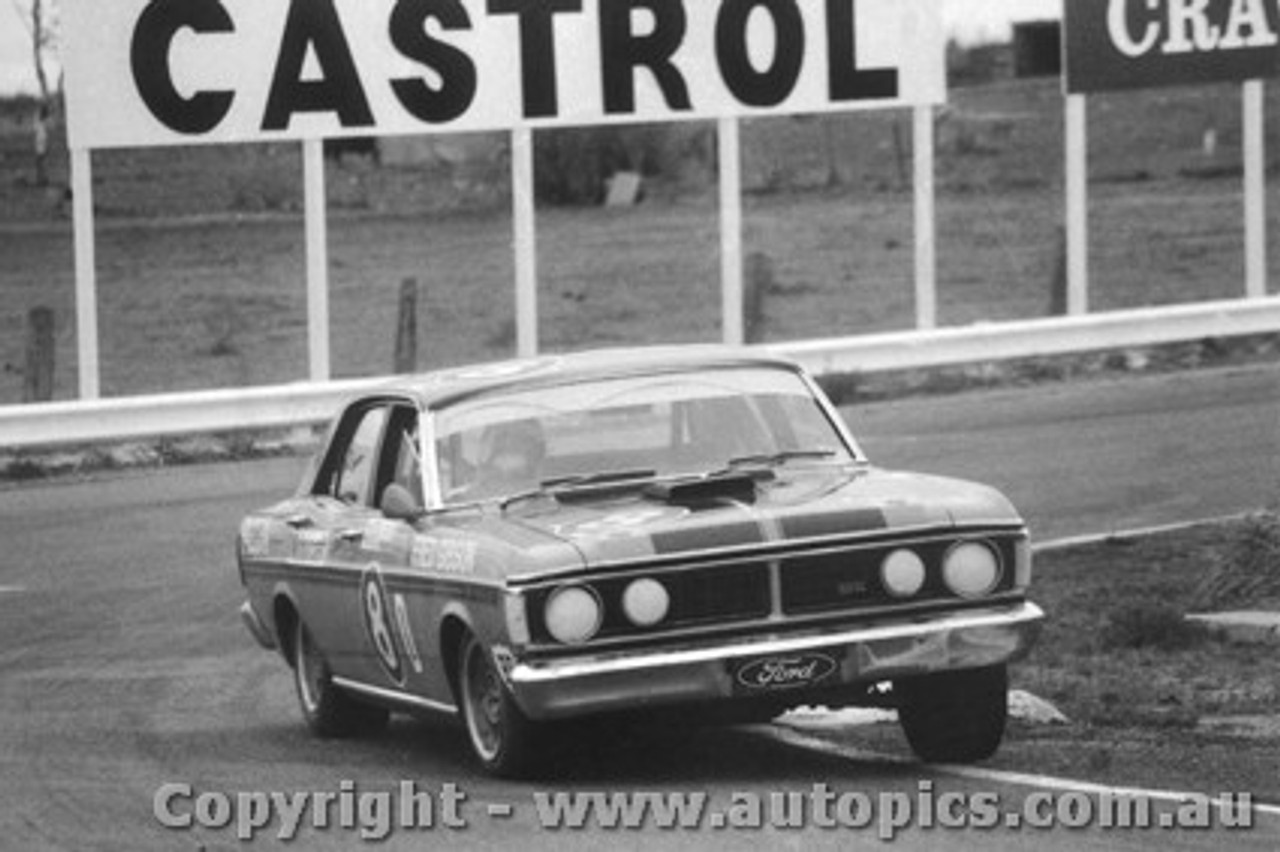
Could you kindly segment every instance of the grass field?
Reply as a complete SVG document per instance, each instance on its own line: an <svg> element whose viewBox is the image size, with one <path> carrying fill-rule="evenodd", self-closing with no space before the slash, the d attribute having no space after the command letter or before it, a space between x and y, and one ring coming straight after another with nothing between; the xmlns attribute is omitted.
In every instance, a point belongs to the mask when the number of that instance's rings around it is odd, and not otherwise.
<svg viewBox="0 0 1280 852"><path fill-rule="evenodd" d="M300 166L296 146L260 146L95 153L102 386L107 396L304 379L307 369ZM423 368L502 357L513 352L513 267L504 160L494 157L392 168L351 161L329 166L333 372L341 376L380 374L390 369L398 287L408 275L421 281L419 366ZM775 274L762 302L762 339L782 340L908 328L914 323L911 197L902 183L901 143L909 144L908 115L877 113L818 120L773 119L751 123L744 132L747 251L767 254ZM1105 309L1233 297L1244 292L1238 97L1230 88L1204 87L1097 98L1091 105L1093 308ZM1031 81L957 90L938 124L938 249L941 322L948 325L1045 315L1061 248L1061 97L1054 82ZM719 225L711 173L692 160L677 180L655 179L647 202L629 210L539 209L540 336L546 350L629 343L712 341L719 337ZM74 288L71 235L60 190L31 187L22 112L0 115L0 404L20 401L26 313L38 304L53 307L58 318L56 396L75 395ZM1219 148L1206 154L1202 134L1212 126ZM1271 280L1280 272L1280 252L1271 251ZM57 161L54 180L65 180L65 161Z"/></svg>

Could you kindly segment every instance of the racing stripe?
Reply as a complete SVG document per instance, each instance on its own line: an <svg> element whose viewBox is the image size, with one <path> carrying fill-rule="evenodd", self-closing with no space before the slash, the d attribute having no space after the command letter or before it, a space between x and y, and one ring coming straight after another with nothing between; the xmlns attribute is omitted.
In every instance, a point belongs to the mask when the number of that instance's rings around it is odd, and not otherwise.
<svg viewBox="0 0 1280 852"><path fill-rule="evenodd" d="M652 540L656 554L664 555L761 543L765 541L764 533L759 523L752 520L671 529L653 533Z"/></svg>
<svg viewBox="0 0 1280 852"><path fill-rule="evenodd" d="M787 539L802 539L887 529L888 525L884 512L878 508L843 508L838 510L785 516L781 522L783 535Z"/></svg>

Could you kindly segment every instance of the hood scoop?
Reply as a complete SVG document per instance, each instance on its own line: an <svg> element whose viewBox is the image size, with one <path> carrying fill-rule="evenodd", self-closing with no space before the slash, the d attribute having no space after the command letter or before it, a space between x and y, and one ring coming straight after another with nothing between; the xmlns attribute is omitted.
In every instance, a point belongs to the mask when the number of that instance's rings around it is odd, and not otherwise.
<svg viewBox="0 0 1280 852"><path fill-rule="evenodd" d="M710 477L651 483L645 487L643 493L647 498L670 504L693 507L727 501L754 503L757 495L755 477L747 473L735 473Z"/></svg>

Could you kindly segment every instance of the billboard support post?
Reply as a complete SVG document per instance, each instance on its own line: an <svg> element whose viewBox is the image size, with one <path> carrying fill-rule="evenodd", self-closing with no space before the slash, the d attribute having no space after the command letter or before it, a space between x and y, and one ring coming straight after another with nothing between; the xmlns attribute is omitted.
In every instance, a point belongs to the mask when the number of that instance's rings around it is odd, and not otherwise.
<svg viewBox="0 0 1280 852"><path fill-rule="evenodd" d="M742 226L740 125L736 118L721 118L718 122L718 143L721 251L722 327L723 342L728 345L740 345L745 342L743 284L743 249Z"/></svg>
<svg viewBox="0 0 1280 852"><path fill-rule="evenodd" d="M512 192L516 289L516 348L518 357L532 357L538 353L537 275L534 170L534 159L532 129L519 126L511 131Z"/></svg>
<svg viewBox="0 0 1280 852"><path fill-rule="evenodd" d="M1251 298L1263 298L1267 292L1265 176L1264 82L1259 79L1244 81L1242 88L1245 219L1245 241L1246 297Z"/></svg>
<svg viewBox="0 0 1280 852"><path fill-rule="evenodd" d="M303 141L306 277L309 367L309 378L315 382L327 381L331 375L326 183L322 139L308 139Z"/></svg>
<svg viewBox="0 0 1280 852"><path fill-rule="evenodd" d="M1066 128L1066 223L1067 245L1067 315L1080 315L1088 312L1089 283L1088 276L1087 124L1086 96L1081 94L1067 94L1065 120Z"/></svg>
<svg viewBox="0 0 1280 852"><path fill-rule="evenodd" d="M79 398L83 400L97 399L100 395L100 370L97 313L95 238L91 150L84 148L72 148L71 153L71 168L74 238L78 382Z"/></svg>
<svg viewBox="0 0 1280 852"><path fill-rule="evenodd" d="M915 268L917 328L924 330L937 327L936 256L936 219L934 129L932 106L922 105L913 108L913 141L915 236Z"/></svg>

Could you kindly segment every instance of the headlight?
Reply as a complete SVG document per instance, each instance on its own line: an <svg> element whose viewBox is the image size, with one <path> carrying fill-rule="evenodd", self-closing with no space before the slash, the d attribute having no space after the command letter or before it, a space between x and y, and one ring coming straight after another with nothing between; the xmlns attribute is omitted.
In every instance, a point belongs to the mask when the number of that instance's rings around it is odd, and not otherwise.
<svg viewBox="0 0 1280 852"><path fill-rule="evenodd" d="M599 599L591 588L580 586L563 587L551 594L545 608L545 619L547 628L552 637L563 644L579 644L592 638L601 627L602 611Z"/></svg>
<svg viewBox="0 0 1280 852"><path fill-rule="evenodd" d="M623 609L628 619L638 627L650 627L660 622L667 616L670 606L670 596L666 588L656 580L646 578L633 581L625 589L622 600Z"/></svg>
<svg viewBox="0 0 1280 852"><path fill-rule="evenodd" d="M918 554L913 551L905 549L898 549L887 555L881 564L881 578L884 588L895 597L905 598L917 594L924 585L926 575L924 563Z"/></svg>
<svg viewBox="0 0 1280 852"><path fill-rule="evenodd" d="M948 551L943 564L943 577L948 588L958 596L966 598L976 598L987 594L993 590L999 581L1001 572L999 560L994 551L987 544L976 542L964 542L954 546Z"/></svg>

